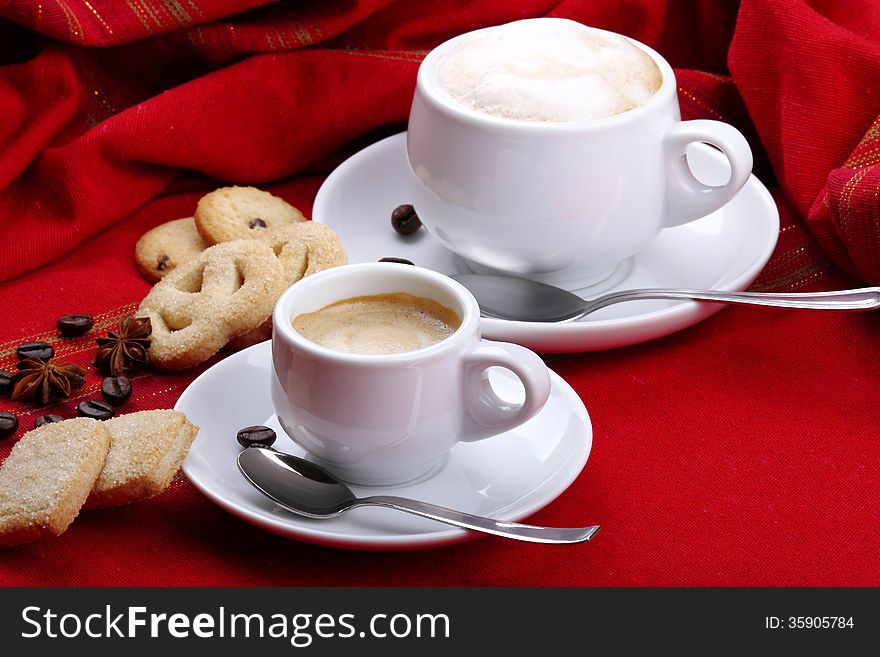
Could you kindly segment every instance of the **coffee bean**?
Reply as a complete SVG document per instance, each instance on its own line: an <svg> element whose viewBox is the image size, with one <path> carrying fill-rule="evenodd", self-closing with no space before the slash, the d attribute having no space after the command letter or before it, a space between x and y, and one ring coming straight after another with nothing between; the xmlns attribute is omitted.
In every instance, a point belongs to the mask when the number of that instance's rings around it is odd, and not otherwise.
<svg viewBox="0 0 880 657"><path fill-rule="evenodd" d="M129 379L123 375L117 376L109 376L103 379L101 387L101 391L104 398L111 406L118 406L128 400L132 392L132 387Z"/></svg>
<svg viewBox="0 0 880 657"><path fill-rule="evenodd" d="M0 411L0 439L12 436L18 428L19 424L19 420L17 416L11 413L3 411Z"/></svg>
<svg viewBox="0 0 880 657"><path fill-rule="evenodd" d="M82 314L67 314L61 316L57 321L56 326L60 333L64 337L77 337L85 334L94 326L94 319L90 315Z"/></svg>
<svg viewBox="0 0 880 657"><path fill-rule="evenodd" d="M59 415L53 414L45 414L47 415L42 415L36 418L34 425L34 428L38 428L46 424L59 422L64 421L65 418Z"/></svg>
<svg viewBox="0 0 880 657"><path fill-rule="evenodd" d="M114 416L114 410L108 405L102 402L95 400L88 400L80 403L77 407L77 416L86 417L98 420L108 420Z"/></svg>
<svg viewBox="0 0 880 657"><path fill-rule="evenodd" d="M413 262L407 259L394 257L383 257L377 262L387 262L408 265L414 266Z"/></svg>
<svg viewBox="0 0 880 657"><path fill-rule="evenodd" d="M411 204L405 204L399 206L392 212L391 219L391 224L395 231L402 235L410 235L421 229L422 223Z"/></svg>
<svg viewBox="0 0 880 657"><path fill-rule="evenodd" d="M54 349L50 344L43 342L28 342L18 346L16 353L19 360L30 358L34 358L45 361L50 360L54 355Z"/></svg>
<svg viewBox="0 0 880 657"><path fill-rule="evenodd" d="M12 381L13 374L6 371L0 370L0 394L9 394L11 391L13 386Z"/></svg>
<svg viewBox="0 0 880 657"><path fill-rule="evenodd" d="M240 445L245 448L255 446L268 447L272 445L276 438L276 433L270 428L259 425L245 427L237 432L237 439Z"/></svg>

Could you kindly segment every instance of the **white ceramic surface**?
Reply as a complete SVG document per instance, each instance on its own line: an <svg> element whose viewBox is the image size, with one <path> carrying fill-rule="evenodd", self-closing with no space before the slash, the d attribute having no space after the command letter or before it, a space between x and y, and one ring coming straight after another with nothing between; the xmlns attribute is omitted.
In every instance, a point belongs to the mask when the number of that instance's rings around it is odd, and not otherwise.
<svg viewBox="0 0 880 657"><path fill-rule="evenodd" d="M285 435L274 416L269 391L271 363L270 342L264 342L226 358L203 373L182 393L175 407L201 428L182 469L193 484L220 507L254 525L287 537L324 545L369 550L400 550L435 547L483 536L384 508L357 508L335 519L319 520L304 518L282 509L251 486L237 470L236 457L240 449L235 437L238 429L255 424L269 425L279 433L275 448L302 456L306 453ZM579 475L589 456L592 438L591 420L579 396L557 375L551 372L552 387L549 401L535 417L511 431L480 442L457 444L440 470L428 478L398 487L352 487L358 495L385 493L409 497L512 522L525 519L557 498ZM503 370L491 370L492 382L502 396L516 402L522 399L517 381ZM601 521L585 509L582 517L567 518L566 526L584 526Z"/></svg>
<svg viewBox="0 0 880 657"><path fill-rule="evenodd" d="M570 289L598 282L608 276L619 262L642 250L664 228L695 220L725 205L748 180L753 159L746 139L729 124L710 120L681 121L674 70L657 52L630 38L630 42L653 58L662 75L662 85L646 103L629 111L597 120L550 123L499 118L466 108L449 99L435 82L435 71L445 54L473 35L489 31L522 30L577 30L587 35L611 35L562 18L537 18L479 30L452 38L431 51L421 63L408 124L407 151L411 170L409 196L424 224L446 248L481 266L508 273L521 274ZM684 159L688 145L701 142L715 145L730 162L730 178L709 186L692 174Z"/></svg>
<svg viewBox="0 0 880 657"><path fill-rule="evenodd" d="M546 366L536 354L516 344L481 340L479 308L472 294L457 282L430 269L385 263L361 263L332 268L301 279L282 294L275 306L273 318L271 394L277 418L287 434L319 460L320 464L347 482L373 485L406 482L425 474L458 440L479 441L516 427L538 412L549 396L550 382ZM332 350L308 340L291 327L293 319L350 298L390 293L404 293L431 299L452 310L461 318L461 325L448 338L418 350L392 354L356 354ZM484 385L483 376L489 367L507 367L522 383L526 394L522 404L513 406L498 398Z"/></svg>
<svg viewBox="0 0 880 657"><path fill-rule="evenodd" d="M609 291L650 287L685 287L737 291L747 289L769 259L777 240L779 228L778 210L768 190L753 176L727 205L699 220L662 231L649 245L621 266L612 278L597 288L577 290L585 298ZM464 261L443 247L430 233L423 229L411 236L401 237L390 227L390 214L398 204L412 202L408 190L405 132L380 140L346 160L325 180L316 197L312 218L333 228L344 243L350 262L369 262L390 256L406 258L419 265L447 274L470 272ZM664 336L697 323L722 309L722 305L685 301L650 300L624 303L603 309L579 321L565 324L551 324L482 319L482 333L485 338L515 342L542 353L562 353L598 350L631 345ZM729 169L725 158L709 146L693 146L688 149L688 161L696 176L710 183L726 179Z"/></svg>

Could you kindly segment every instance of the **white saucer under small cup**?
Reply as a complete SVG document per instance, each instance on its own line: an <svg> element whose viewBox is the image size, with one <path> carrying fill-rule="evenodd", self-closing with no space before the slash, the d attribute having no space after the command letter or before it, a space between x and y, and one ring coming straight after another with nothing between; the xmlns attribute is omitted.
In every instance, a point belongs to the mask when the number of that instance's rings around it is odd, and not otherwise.
<svg viewBox="0 0 880 657"><path fill-rule="evenodd" d="M247 522L280 535L322 545L367 550L404 550L437 547L484 536L439 523L383 508L358 508L334 519L318 520L299 516L279 507L252 487L237 470L236 457L241 449L235 437L238 429L258 423L272 427L278 434L275 448L304 457L306 453L285 435L275 418L269 391L271 364L270 342L265 342L228 357L201 374L183 393L175 406L201 429L183 465L183 472L198 489L219 506ZM415 482L393 487L352 487L356 495L390 494L413 498L501 520L520 521L552 502L580 475L590 453L592 434L590 419L582 400L562 378L551 371L551 398L536 416L511 431L477 442L457 444L438 470ZM492 385L505 400L520 402L522 392L514 377L504 370L490 371ZM598 522L594 517L566 518L565 526L579 526Z"/></svg>
<svg viewBox="0 0 880 657"><path fill-rule="evenodd" d="M606 292L635 288L682 287L737 291L745 290L756 278L773 252L779 233L778 209L767 189L752 175L735 197L721 209L691 223L662 231L645 249L624 263L611 279L592 289L577 290L585 299ZM446 274L470 272L464 260L447 251L425 228L406 238L396 233L390 226L390 213L400 204L409 203L405 132L376 142L348 159L331 173L318 192L313 209L313 219L334 229L342 240L350 263L372 262L384 257L399 257ZM561 324L524 322L483 318L482 333L485 338L515 342L541 353L562 353L600 350L636 344L673 333L697 323L722 309L724 305L687 301L650 300L624 303L608 307L576 322ZM688 163L696 176L713 185L729 174L726 159L708 146L694 145L688 149Z"/></svg>

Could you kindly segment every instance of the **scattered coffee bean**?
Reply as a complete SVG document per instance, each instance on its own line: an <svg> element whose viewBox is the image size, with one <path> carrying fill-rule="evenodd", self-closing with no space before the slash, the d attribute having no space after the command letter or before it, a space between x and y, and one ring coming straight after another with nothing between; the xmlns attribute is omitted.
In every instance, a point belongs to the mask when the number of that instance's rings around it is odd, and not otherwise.
<svg viewBox="0 0 880 657"><path fill-rule="evenodd" d="M0 394L9 394L11 391L13 386L12 381L13 374L6 371L0 370Z"/></svg>
<svg viewBox="0 0 880 657"><path fill-rule="evenodd" d="M34 428L38 428L46 424L60 422L64 420L65 418L59 415L53 414L45 414L47 415L42 415L36 418L34 425Z"/></svg>
<svg viewBox="0 0 880 657"><path fill-rule="evenodd" d="M19 424L19 420L17 416L11 413L3 411L0 411L0 439L12 436L18 428Z"/></svg>
<svg viewBox="0 0 880 657"><path fill-rule="evenodd" d="M269 427L258 425L243 428L237 432L237 439L240 445L246 448L255 446L268 447L272 445L276 438L276 433Z"/></svg>
<svg viewBox="0 0 880 657"><path fill-rule="evenodd" d="M95 400L88 400L80 403L77 407L77 416L86 417L98 420L108 420L114 416L114 410L108 405L102 402Z"/></svg>
<svg viewBox="0 0 880 657"><path fill-rule="evenodd" d="M82 314L66 314L58 318L56 325L58 330L63 337L77 337L85 334L94 326L94 319L90 315Z"/></svg>
<svg viewBox="0 0 880 657"><path fill-rule="evenodd" d="M265 221L260 218L252 218L249 222L249 229L253 229L257 227L264 228L268 227Z"/></svg>
<svg viewBox="0 0 880 657"><path fill-rule="evenodd" d="M18 346L16 353L19 360L23 360L27 358L33 358L41 360L45 362L50 360L54 355L54 349L50 344L43 342L28 342Z"/></svg>
<svg viewBox="0 0 880 657"><path fill-rule="evenodd" d="M413 262L407 259L394 257L383 257L377 262L386 262L395 263L414 266Z"/></svg>
<svg viewBox="0 0 880 657"><path fill-rule="evenodd" d="M129 399L133 390L129 379L123 375L105 377L102 382L101 391L104 398L111 406L119 406Z"/></svg>
<svg viewBox="0 0 880 657"><path fill-rule="evenodd" d="M410 235L421 229L422 223L411 204L405 204L399 206L392 212L391 219L391 224L395 231L402 235Z"/></svg>

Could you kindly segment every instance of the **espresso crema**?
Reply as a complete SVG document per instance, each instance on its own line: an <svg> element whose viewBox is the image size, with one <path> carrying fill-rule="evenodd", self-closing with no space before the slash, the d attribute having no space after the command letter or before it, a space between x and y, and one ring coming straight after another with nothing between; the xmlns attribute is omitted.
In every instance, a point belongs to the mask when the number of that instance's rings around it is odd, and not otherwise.
<svg viewBox="0 0 880 657"><path fill-rule="evenodd" d="M594 29L567 19L539 18L518 21L472 33L460 40L438 58L432 79L440 91L452 102L479 113L501 118L550 123L590 121L617 115L645 104L662 85L662 74L652 57L624 37Z"/></svg>
<svg viewBox="0 0 880 657"><path fill-rule="evenodd" d="M432 299L403 293L383 294L350 298L329 305L314 312L299 315L293 319L292 326L301 335L311 341L332 350L349 353L371 355L400 353L418 350L439 342L452 335L461 324L461 319L455 312Z"/></svg>

